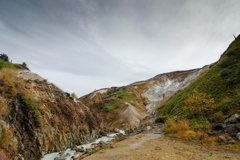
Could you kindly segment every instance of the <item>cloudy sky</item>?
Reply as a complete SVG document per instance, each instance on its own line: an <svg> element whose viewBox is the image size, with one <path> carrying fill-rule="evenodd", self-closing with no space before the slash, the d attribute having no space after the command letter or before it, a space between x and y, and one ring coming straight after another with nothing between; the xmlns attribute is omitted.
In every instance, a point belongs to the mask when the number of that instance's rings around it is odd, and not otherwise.
<svg viewBox="0 0 240 160"><path fill-rule="evenodd" d="M200 67L215 62L234 39L232 34L239 35L240 31L240 1L234 0L0 0L0 53L5 53L16 63L26 62L31 71L36 73L52 82L65 91L70 92L75 92L78 96L82 96L96 89L114 86L122 86L137 81L148 79L158 74L164 73L177 70L186 70Z"/></svg>

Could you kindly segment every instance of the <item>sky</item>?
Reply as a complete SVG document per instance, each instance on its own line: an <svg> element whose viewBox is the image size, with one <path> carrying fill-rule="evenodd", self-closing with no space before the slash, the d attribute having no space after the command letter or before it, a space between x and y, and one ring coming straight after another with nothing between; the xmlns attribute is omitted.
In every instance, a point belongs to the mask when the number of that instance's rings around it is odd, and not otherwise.
<svg viewBox="0 0 240 160"><path fill-rule="evenodd" d="M233 35L238 36L240 32L240 1L234 0L0 0L0 53L6 53L14 63L19 63L26 62L31 71L36 73L56 85L63 90L70 93L75 93L79 97L98 89L116 86L123 86L134 82L148 79L162 73L180 70L186 70L204 67L202 66L216 62L234 39Z"/></svg>

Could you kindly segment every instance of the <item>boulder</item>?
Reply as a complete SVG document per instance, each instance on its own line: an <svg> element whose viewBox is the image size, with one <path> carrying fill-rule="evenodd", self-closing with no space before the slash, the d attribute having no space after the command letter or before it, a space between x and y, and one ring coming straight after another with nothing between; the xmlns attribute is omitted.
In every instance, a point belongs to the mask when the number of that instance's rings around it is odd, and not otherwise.
<svg viewBox="0 0 240 160"><path fill-rule="evenodd" d="M240 139L240 131L236 136L238 139L239 141Z"/></svg>
<svg viewBox="0 0 240 160"><path fill-rule="evenodd" d="M224 130L226 127L226 125L220 123L216 123L212 125L212 129L215 130Z"/></svg>
<svg viewBox="0 0 240 160"><path fill-rule="evenodd" d="M115 146L114 145L110 145L110 148L115 148Z"/></svg>
<svg viewBox="0 0 240 160"><path fill-rule="evenodd" d="M235 124L240 122L240 115L236 114L235 114L229 118L229 122L232 124Z"/></svg>
<svg viewBox="0 0 240 160"><path fill-rule="evenodd" d="M78 148L77 147L73 149L77 152L84 152L84 149Z"/></svg>
<svg viewBox="0 0 240 160"><path fill-rule="evenodd" d="M63 151L62 151L58 153L60 154L58 155L62 156L66 153Z"/></svg>
<svg viewBox="0 0 240 160"><path fill-rule="evenodd" d="M227 133L232 137L236 137L236 135L237 135L239 131L236 124L229 124L231 125L227 125L225 129L226 133Z"/></svg>
<svg viewBox="0 0 240 160"><path fill-rule="evenodd" d="M237 127L240 131L240 123L239 123L235 125L237 126Z"/></svg>
<svg viewBox="0 0 240 160"><path fill-rule="evenodd" d="M103 147L104 146L108 144L102 141L101 140L98 144L99 147Z"/></svg>
<svg viewBox="0 0 240 160"><path fill-rule="evenodd" d="M239 114L235 114L233 115L229 118L225 120L224 124L233 124L240 123L240 115Z"/></svg>
<svg viewBox="0 0 240 160"><path fill-rule="evenodd" d="M223 130L219 130L215 133L219 136L225 135L225 132Z"/></svg>
<svg viewBox="0 0 240 160"><path fill-rule="evenodd" d="M120 133L120 130L116 128L114 128L114 132L116 133Z"/></svg>
<svg viewBox="0 0 240 160"><path fill-rule="evenodd" d="M231 144L235 144L236 142L236 141L232 139L233 140L231 140L227 143Z"/></svg>
<svg viewBox="0 0 240 160"><path fill-rule="evenodd" d="M71 150L75 150L73 149L77 148L77 145L75 145L71 147Z"/></svg>
<svg viewBox="0 0 240 160"><path fill-rule="evenodd" d="M55 156L54 160L65 160L69 159L69 155L62 155L64 156L56 157Z"/></svg>
<svg viewBox="0 0 240 160"><path fill-rule="evenodd" d="M223 136L218 136L217 140L219 141L217 142L223 143L227 143L228 142L226 138Z"/></svg>

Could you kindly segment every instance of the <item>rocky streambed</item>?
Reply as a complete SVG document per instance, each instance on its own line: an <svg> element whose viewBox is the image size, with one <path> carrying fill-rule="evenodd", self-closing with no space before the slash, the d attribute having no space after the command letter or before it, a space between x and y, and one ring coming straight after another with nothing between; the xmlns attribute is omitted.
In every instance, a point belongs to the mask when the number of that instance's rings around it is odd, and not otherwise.
<svg viewBox="0 0 240 160"><path fill-rule="evenodd" d="M123 130L115 129L115 133L116 131L117 133L108 134L107 136L102 136L104 137L99 138L94 141L90 143L85 144L77 146L73 146L73 147L67 149L67 150L59 152L56 152L44 155L44 157L40 160L72 160L78 158L82 155L87 154L94 150L104 146L109 144L108 143L108 142L114 139L119 136L124 136L125 134L125 132Z"/></svg>

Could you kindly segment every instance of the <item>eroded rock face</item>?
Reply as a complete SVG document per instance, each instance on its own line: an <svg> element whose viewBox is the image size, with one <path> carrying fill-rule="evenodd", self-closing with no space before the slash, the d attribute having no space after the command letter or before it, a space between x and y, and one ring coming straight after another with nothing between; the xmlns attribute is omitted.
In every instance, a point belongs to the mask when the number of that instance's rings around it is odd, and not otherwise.
<svg viewBox="0 0 240 160"><path fill-rule="evenodd" d="M157 75L155 77L145 81L136 82L126 86L120 87L116 87L101 89L93 92L80 98L80 102L81 101L90 108L101 117L103 125L108 127L115 128L128 129L133 128L139 125L140 121L147 116L154 116L155 112L158 107L162 105L168 100L178 91L186 87L196 78L201 74L201 72L208 68L206 65L204 68L186 71L179 71ZM131 94L131 101L125 102L126 98L117 95L118 88L124 88L124 90ZM118 101L119 105L113 109L107 110L103 107L110 105L114 102ZM113 98L108 98L110 94ZM124 101L124 103L120 102Z"/></svg>
<svg viewBox="0 0 240 160"><path fill-rule="evenodd" d="M21 71L18 76L25 79L23 91L29 93L31 96L30 101L21 94L19 94L11 100L12 102L12 110L9 119L5 119L6 123L14 132L14 136L18 142L18 153L26 159L36 159L47 153L60 151L75 145L79 145L87 142L99 137L99 132L101 132L100 126L97 117L91 112L89 108L79 101L71 98L66 95L67 94L53 84L35 74L34 74L29 71ZM31 108L28 103L32 104Z"/></svg>

